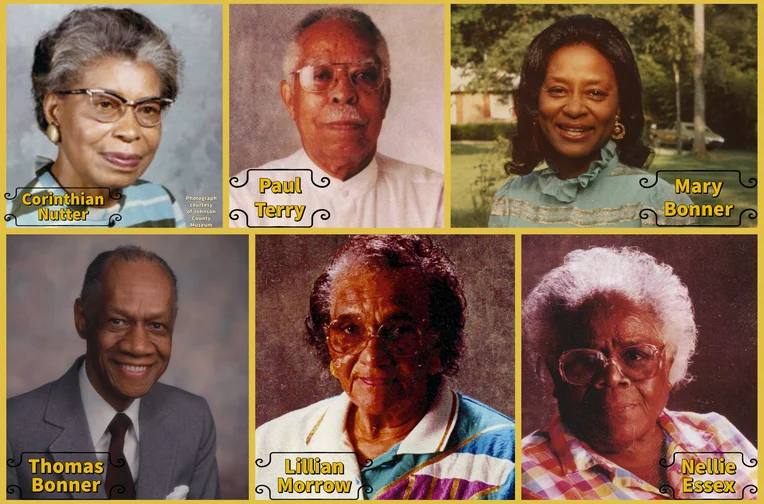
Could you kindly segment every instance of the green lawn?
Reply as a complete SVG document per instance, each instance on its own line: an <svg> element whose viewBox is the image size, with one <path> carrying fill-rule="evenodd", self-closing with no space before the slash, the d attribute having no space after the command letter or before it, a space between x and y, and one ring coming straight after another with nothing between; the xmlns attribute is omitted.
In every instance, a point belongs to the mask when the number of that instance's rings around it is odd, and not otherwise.
<svg viewBox="0 0 764 504"><path fill-rule="evenodd" d="M505 159L502 153L498 152L493 142L451 142L451 199L453 227L485 227L490 209L490 197L508 178L503 169ZM700 160L687 153L678 157L673 150L659 149L650 170L651 174L661 170L681 170L708 169L740 170L744 182L749 186L748 178L757 177L757 156L754 152L731 150L715 150L708 153L707 159ZM709 195L689 195L695 204L734 204L733 218L703 218L701 224L736 224L742 210L748 208L757 209L757 189L748 189L740 185L736 171L727 173L687 174L694 181L724 181L723 188L718 198L713 198ZM754 227L757 221L748 219L747 214L742 219L743 227ZM677 173L662 173L661 177L674 184Z"/></svg>

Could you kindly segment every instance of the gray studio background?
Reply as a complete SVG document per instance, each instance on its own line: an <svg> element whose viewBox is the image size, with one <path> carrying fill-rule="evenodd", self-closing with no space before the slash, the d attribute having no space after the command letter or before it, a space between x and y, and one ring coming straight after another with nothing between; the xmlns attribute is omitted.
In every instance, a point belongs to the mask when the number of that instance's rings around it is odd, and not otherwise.
<svg viewBox="0 0 764 504"><path fill-rule="evenodd" d="M167 261L178 277L179 305L170 364L161 381L204 397L210 406L217 428L217 456L223 498L244 499L248 497L248 314L248 240L246 236L185 235L168 236L152 235L112 236L78 235L35 236L11 235L7 240L7 398L26 392L62 376L85 350L85 343L75 331L73 316L73 304L80 291L87 266L98 253L122 245L137 245L157 253Z"/></svg>
<svg viewBox="0 0 764 504"><path fill-rule="evenodd" d="M283 78L282 61L291 30L308 13L325 5L230 5L230 172L231 176L245 169L259 166L269 161L286 157L301 148L299 135L280 98L279 83ZM443 107L444 85L444 14L442 5L348 5L368 14L386 38L390 54L392 90L391 99L379 138L378 151L403 161L424 165L443 174L444 156L444 111Z"/></svg>
<svg viewBox="0 0 764 504"><path fill-rule="evenodd" d="M757 441L757 288L756 237L718 235L696 236L602 236L523 236L522 292L525 299L544 274L562 264L564 256L572 250L597 246L635 246L670 266L687 287L694 306L698 335L697 349L689 367L689 373L695 377L693 382L671 391L667 408L675 411L716 412L725 416L755 445ZM522 427L524 436L546 425L556 409L556 403L551 394L551 380L541 381L535 371L534 364L524 347L522 367Z"/></svg>
<svg viewBox="0 0 764 504"><path fill-rule="evenodd" d="M303 341L304 321L308 313L309 297L314 281L331 261L338 248L347 241L347 236L259 236L256 241L256 426L284 414L342 392L337 381L326 371L321 371L318 361ZM444 247L461 277L467 302L465 339L466 351L459 362L460 370L456 376L446 378L453 389L479 400L501 412L514 418L514 237L510 235L478 236L435 236L431 237Z"/></svg>
<svg viewBox="0 0 764 504"><path fill-rule="evenodd" d="M165 186L172 192L184 211L187 226L191 223L186 196L217 196L218 201L213 203L216 214L209 214L213 226L221 228L223 208L221 202L222 152L222 13L220 5L115 5L108 6L118 8L128 7L145 15L168 34L171 42L183 55L185 66L177 99L163 122L162 140L154 160L142 178ZM35 118L30 77L36 40L44 33L55 26L72 10L84 6L47 4L43 5L7 5L7 101L7 190L23 186L33 178L35 156L39 155L52 159L56 159L57 149L38 128Z"/></svg>

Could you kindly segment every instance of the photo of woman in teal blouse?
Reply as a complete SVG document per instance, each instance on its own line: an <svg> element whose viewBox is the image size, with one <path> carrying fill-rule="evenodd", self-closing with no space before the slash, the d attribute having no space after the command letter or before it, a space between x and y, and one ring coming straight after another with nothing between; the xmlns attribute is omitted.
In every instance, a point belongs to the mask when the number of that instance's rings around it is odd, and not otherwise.
<svg viewBox="0 0 764 504"><path fill-rule="evenodd" d="M637 227L664 223L663 208L666 201L691 205L690 199L684 194L677 195L671 184L646 171L654 154L641 140L644 124L640 75L632 50L622 33L606 19L583 15L574 15L556 22L536 36L526 52L516 97L517 133L512 139L512 160L505 165L506 173L522 175L509 180L495 193L489 227ZM543 162L547 168L534 171Z"/></svg>

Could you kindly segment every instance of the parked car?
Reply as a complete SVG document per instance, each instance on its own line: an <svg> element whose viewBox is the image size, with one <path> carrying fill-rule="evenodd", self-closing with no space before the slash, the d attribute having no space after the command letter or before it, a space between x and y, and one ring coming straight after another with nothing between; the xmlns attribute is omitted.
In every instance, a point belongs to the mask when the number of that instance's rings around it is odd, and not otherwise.
<svg viewBox="0 0 764 504"><path fill-rule="evenodd" d="M676 124L675 122L666 127L656 124L652 124L650 128L651 132L650 136L654 147L659 147L663 146L670 147L675 147L677 142L677 135ZM681 122L681 135L683 148L691 149L694 138L694 124L689 122ZM705 131L705 142L707 149L711 150L724 144L724 138L711 130L707 125Z"/></svg>

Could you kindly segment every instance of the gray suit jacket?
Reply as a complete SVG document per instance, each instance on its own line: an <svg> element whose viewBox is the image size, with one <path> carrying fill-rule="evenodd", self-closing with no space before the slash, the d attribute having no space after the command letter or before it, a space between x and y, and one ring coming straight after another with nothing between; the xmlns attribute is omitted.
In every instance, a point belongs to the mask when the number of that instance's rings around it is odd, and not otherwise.
<svg viewBox="0 0 764 504"><path fill-rule="evenodd" d="M174 387L156 383L141 400L139 416L140 435L139 446L139 472L136 484L136 498L141 499L165 499L177 486L185 485L190 488L186 499L208 499L219 498L215 427L209 407L203 398ZM32 494L32 477L42 477L46 479L93 480L98 475L32 475L29 458L45 458L51 462L84 461L97 462L79 390L78 370L85 357L80 357L62 378L22 395L8 399L7 406L7 494L8 499L27 498L107 498L101 484L97 493L50 494Z"/></svg>

